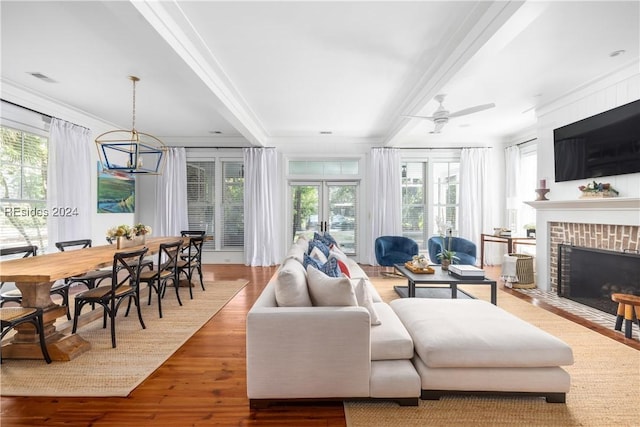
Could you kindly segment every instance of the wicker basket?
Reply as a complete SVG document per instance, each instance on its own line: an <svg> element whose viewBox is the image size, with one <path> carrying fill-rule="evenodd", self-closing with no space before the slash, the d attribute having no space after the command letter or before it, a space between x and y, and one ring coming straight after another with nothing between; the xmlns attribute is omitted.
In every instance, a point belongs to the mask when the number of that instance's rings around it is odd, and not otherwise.
<svg viewBox="0 0 640 427"><path fill-rule="evenodd" d="M516 264L516 274L518 278L518 282L513 283L513 288L527 289L531 289L536 287L534 280L533 261L533 257L529 255L512 253L508 255L518 258Z"/></svg>

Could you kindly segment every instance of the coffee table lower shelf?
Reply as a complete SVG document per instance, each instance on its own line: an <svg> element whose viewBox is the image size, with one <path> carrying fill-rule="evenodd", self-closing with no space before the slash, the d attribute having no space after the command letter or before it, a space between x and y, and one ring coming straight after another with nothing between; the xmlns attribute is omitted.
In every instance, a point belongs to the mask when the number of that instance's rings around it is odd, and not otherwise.
<svg viewBox="0 0 640 427"><path fill-rule="evenodd" d="M440 284L449 286L451 290L451 298L455 299L458 295L458 285L487 285L491 287L491 303L497 306L497 281L485 278L479 279L458 278L442 270L440 266L432 266L435 270L435 274L425 274L413 273L402 264L394 264L395 269L408 279L408 297L415 297L416 286L421 284L428 285Z"/></svg>

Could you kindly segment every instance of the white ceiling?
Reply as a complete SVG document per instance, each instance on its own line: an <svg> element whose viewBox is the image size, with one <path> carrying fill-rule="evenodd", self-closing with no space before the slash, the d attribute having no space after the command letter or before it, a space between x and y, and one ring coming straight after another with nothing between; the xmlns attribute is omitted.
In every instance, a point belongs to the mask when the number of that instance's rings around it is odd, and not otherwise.
<svg viewBox="0 0 640 427"><path fill-rule="evenodd" d="M535 125L535 110L594 80L638 62L640 39L640 1L552 2L427 1L337 1L331 2L283 1L65 2L0 1L2 82L58 102L126 129L131 127L131 74L141 77L136 94L136 128L175 144L224 146L271 145L289 141L315 144L323 138L336 142L400 146L449 146L453 144L481 144L508 139ZM447 93L444 104L450 112L493 101L497 108L450 120L440 134L430 134L434 123L401 117L408 114L431 115L438 105L432 98L439 93ZM55 82L42 81L32 76L32 71L44 74ZM627 52L613 58L608 54L622 48ZM333 135L318 135L327 130Z"/></svg>

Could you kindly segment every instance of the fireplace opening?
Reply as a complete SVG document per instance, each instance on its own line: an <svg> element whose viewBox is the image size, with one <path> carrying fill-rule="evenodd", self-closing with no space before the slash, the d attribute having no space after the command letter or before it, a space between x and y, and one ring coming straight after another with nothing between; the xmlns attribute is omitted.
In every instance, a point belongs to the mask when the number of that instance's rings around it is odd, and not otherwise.
<svg viewBox="0 0 640 427"><path fill-rule="evenodd" d="M559 295L573 300L580 303L614 315L617 311L617 304L611 300L611 293L622 293L640 296L640 254L624 252L620 252L561 244L558 247L558 285L557 290Z"/></svg>

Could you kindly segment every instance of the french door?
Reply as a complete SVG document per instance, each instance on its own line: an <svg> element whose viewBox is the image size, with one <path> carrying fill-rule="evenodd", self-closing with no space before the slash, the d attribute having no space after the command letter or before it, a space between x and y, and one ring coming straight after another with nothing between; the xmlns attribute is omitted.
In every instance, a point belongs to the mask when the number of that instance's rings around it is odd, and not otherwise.
<svg viewBox="0 0 640 427"><path fill-rule="evenodd" d="M357 254L358 206L358 182L306 181L308 182L290 182L290 209L291 215L290 224L293 237L302 234L312 239L314 232L329 232L334 237L345 254L352 255Z"/></svg>

